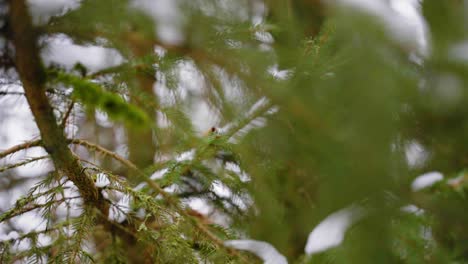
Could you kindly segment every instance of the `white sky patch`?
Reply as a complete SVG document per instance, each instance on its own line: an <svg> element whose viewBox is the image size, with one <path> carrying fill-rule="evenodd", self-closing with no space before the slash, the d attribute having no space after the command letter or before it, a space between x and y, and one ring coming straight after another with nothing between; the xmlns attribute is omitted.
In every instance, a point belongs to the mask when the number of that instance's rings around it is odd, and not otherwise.
<svg viewBox="0 0 468 264"><path fill-rule="evenodd" d="M45 229L46 225L46 221L37 215L37 211L30 211L32 212L27 212L14 218L13 225L24 232L22 233L28 233L32 231Z"/></svg>
<svg viewBox="0 0 468 264"><path fill-rule="evenodd" d="M194 64L194 63L188 61L184 61L179 63L175 69L179 83L180 87L188 94L182 94L183 98L187 96L196 95L202 95L202 91L205 84L205 80Z"/></svg>
<svg viewBox="0 0 468 264"><path fill-rule="evenodd" d="M430 53L429 34L427 24L421 13L420 2L417 0L392 0L388 1L382 0L328 0L329 3L336 4L347 9L353 9L378 18L383 25L389 35L406 50L410 53L414 53L425 58Z"/></svg>
<svg viewBox="0 0 468 264"><path fill-rule="evenodd" d="M245 95L243 90L244 84L238 77L230 75L222 68L218 66L213 66L213 71L216 76L222 84L222 88L225 95L230 101L238 103L242 103L245 99Z"/></svg>
<svg viewBox="0 0 468 264"><path fill-rule="evenodd" d="M56 64L66 68L67 70L71 70L77 63L80 63L86 67L89 71L91 73L111 67L119 65L123 63L124 59L116 49L112 49L94 45L88 45L86 46L74 44L71 39L63 35L56 35L45 40L46 44L46 48L42 50L41 56L46 65Z"/></svg>
<svg viewBox="0 0 468 264"><path fill-rule="evenodd" d="M444 175L439 172L429 172L419 176L412 182L411 187L412 191L418 191L431 186L440 181L444 179Z"/></svg>
<svg viewBox="0 0 468 264"><path fill-rule="evenodd" d="M27 140L37 139L39 136L39 132L35 123L31 112L24 96L16 95L10 96L2 96L0 99L0 127L7 128L3 131L14 131L14 133L5 133L0 136L0 151L4 150L19 144L23 143ZM4 164L11 164L35 157L43 156L47 154L42 147L35 147L22 151L18 152L5 158L0 161L0 166ZM30 177L35 176L49 169L50 167L48 161L44 159L15 169L20 176ZM21 85L2 85L0 91L17 92L23 92ZM21 123L17 121L21 119Z"/></svg>
<svg viewBox="0 0 468 264"><path fill-rule="evenodd" d="M219 116L215 110L208 103L204 101L200 101L195 104L189 109L190 113L190 119L191 119L195 129L200 133L208 130L213 127L217 127L219 123Z"/></svg>
<svg viewBox="0 0 468 264"><path fill-rule="evenodd" d="M363 208L356 206L350 206L333 213L328 216L321 222L317 225L309 235L305 248L305 253L309 255L312 254L324 251L337 246L341 244L344 239L345 234L349 227L364 216L365 212Z"/></svg>
<svg viewBox="0 0 468 264"><path fill-rule="evenodd" d="M156 73L156 78L157 80L153 86L153 92L157 95L160 100L160 104L163 106L171 106L175 104L178 95L176 90L168 88L167 83L167 76L159 72Z"/></svg>
<svg viewBox="0 0 468 264"><path fill-rule="evenodd" d="M264 264L287 264L288 262L286 258L276 250L276 248L270 244L266 242L253 240L229 240L224 242L225 245L239 250L243 250L251 252L256 255L264 261Z"/></svg>
<svg viewBox="0 0 468 264"><path fill-rule="evenodd" d="M195 155L195 149L192 149L192 150L184 152L180 154L176 157L176 161L179 162L184 161L188 161L193 160L193 159Z"/></svg>
<svg viewBox="0 0 468 264"><path fill-rule="evenodd" d="M39 132L33 118L32 114L26 101L25 97L16 95L12 96L2 96L0 99L0 111L1 115L0 122L1 127L8 128L8 131L14 131L14 133L3 133L0 139L0 150L2 150L24 142L26 140L35 138L39 136ZM22 86L3 86L0 88L2 91L17 92L23 92ZM21 123L17 121L21 119Z"/></svg>
<svg viewBox="0 0 468 264"><path fill-rule="evenodd" d="M182 44L185 39L184 33L182 31L182 27L185 22L185 20L178 6L178 1L172 0L133 0L131 6L140 10L148 15L152 17L155 22L156 26L156 32L155 32L158 36L164 43L177 45L178 44Z"/></svg>

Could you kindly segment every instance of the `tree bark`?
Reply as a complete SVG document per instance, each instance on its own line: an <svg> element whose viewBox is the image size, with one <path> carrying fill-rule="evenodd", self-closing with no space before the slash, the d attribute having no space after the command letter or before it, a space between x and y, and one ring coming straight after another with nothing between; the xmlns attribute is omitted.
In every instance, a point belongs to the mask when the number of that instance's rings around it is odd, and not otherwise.
<svg viewBox="0 0 468 264"><path fill-rule="evenodd" d="M58 125L51 106L45 92L46 74L42 65L37 44L37 34L32 24L27 6L24 0L9 0L9 24L12 41L15 48L15 56L14 60L16 69L23 86L27 100L40 132L42 141L42 145L50 155L57 170L70 179L76 185L85 204L96 206L101 212L107 215L108 211L108 207L103 199L101 198L93 180L89 176L83 168L78 159L69 148L67 141L62 129Z"/></svg>

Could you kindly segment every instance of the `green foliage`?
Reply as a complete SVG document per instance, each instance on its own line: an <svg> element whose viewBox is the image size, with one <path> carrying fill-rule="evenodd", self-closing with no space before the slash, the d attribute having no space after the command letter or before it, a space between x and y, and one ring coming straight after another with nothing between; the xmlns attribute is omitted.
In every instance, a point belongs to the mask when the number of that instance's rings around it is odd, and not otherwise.
<svg viewBox="0 0 468 264"><path fill-rule="evenodd" d="M422 6L432 39L432 51L418 64L408 58L412 48L391 38L379 19L350 10L330 7L327 13L320 1L242 1L180 0L174 2L181 15L176 18L181 42L167 43L161 36L164 26L128 0L83 0L78 8L52 18L37 31L41 40L61 34L81 45L95 44L117 50L125 60L122 64L91 73L80 63L70 72L48 68L47 92L54 110L60 114L65 133L72 138L67 142L84 168L82 177L93 177L101 204L85 204L66 172L53 170L48 174L29 178L35 183L28 192L0 214L0 223L14 235L0 242L0 262L61 263L253 263L260 261L254 255L225 247L222 242L232 239L250 238L270 242L293 263L468 263L467 173L468 113L466 109L468 73L467 62L450 54L466 40L466 19L460 1L425 0ZM350 205L361 205L367 213L349 228L340 246L307 257L304 252L307 236L327 215ZM20 179L18 168L52 158L43 156L1 163L0 174ZM441 171L446 179L422 190L414 191L409 187L416 176L429 171ZM46 223L45 228L23 232L9 225L28 212ZM418 150L420 161L412 164L409 154L412 147ZM203 105L210 113L200 119L197 112ZM417 213L401 210L411 204L418 208ZM202 203L207 210L195 210L192 203ZM201 128L220 126L202 134ZM106 117L97 116L95 110L105 113ZM106 118L126 124L107 122Z"/></svg>
<svg viewBox="0 0 468 264"><path fill-rule="evenodd" d="M128 103L118 94L107 91L97 83L68 74L61 72L57 72L54 81L62 83L73 87L72 99L76 100L88 107L96 108L108 114L110 118L119 121L124 121L136 127L148 126L149 122L149 118L144 111L135 106Z"/></svg>

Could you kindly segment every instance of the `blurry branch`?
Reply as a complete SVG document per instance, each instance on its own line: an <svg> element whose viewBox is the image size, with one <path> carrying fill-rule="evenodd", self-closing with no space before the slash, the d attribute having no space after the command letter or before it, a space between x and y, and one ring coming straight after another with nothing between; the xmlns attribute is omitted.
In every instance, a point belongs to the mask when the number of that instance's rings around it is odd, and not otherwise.
<svg viewBox="0 0 468 264"><path fill-rule="evenodd" d="M24 160L24 161L13 164L8 165L3 167L0 167L0 173L1 173L7 170L19 167L36 161L48 158L49 157L47 154L46 156L42 156L28 159Z"/></svg>
<svg viewBox="0 0 468 264"><path fill-rule="evenodd" d="M62 119L60 126L62 128L64 128L69 117L73 109L75 103L73 100L68 107L66 112L65 113L63 118Z"/></svg>
<svg viewBox="0 0 468 264"><path fill-rule="evenodd" d="M130 230L128 229L124 226L114 221L109 220L108 218L103 215L102 214L100 211L97 211L97 214L103 217L108 225L116 228L122 232L128 235L129 235L135 239L138 240L138 238L136 234Z"/></svg>
<svg viewBox="0 0 468 264"><path fill-rule="evenodd" d="M125 69L131 65L128 63L124 63L117 66L106 68L102 70L98 71L87 76L87 77L92 79L108 74L112 74L120 71Z"/></svg>
<svg viewBox="0 0 468 264"><path fill-rule="evenodd" d="M64 202L68 200L71 200L81 198L80 196L75 196L73 197L67 197L57 200L52 200L48 202L41 204L35 204L35 203L27 205L28 204L24 205L20 203L18 204L13 208L1 215L0 216L0 223L12 218L34 210L37 209L49 206L52 204L59 204Z"/></svg>
<svg viewBox="0 0 468 264"><path fill-rule="evenodd" d="M12 92L4 91L0 91L0 95L22 95L20 96L25 95L23 92Z"/></svg>
<svg viewBox="0 0 468 264"><path fill-rule="evenodd" d="M41 146L41 140L35 140L31 141L28 141L24 143L17 145L1 152L0 153L0 159L1 159L7 156L15 153L22 150L34 147Z"/></svg>
<svg viewBox="0 0 468 264"><path fill-rule="evenodd" d="M246 116L239 120L229 127L227 131L222 134L228 139L232 137L238 132L244 128L257 118L263 115L268 111L272 109L273 105L274 106L270 100L266 99L267 101L246 115ZM261 99L256 103L261 103Z"/></svg>
<svg viewBox="0 0 468 264"><path fill-rule="evenodd" d="M228 130L221 135L228 139L229 139L246 126L251 122L264 114L274 106L270 101L268 101L255 109L245 117L236 122L227 129ZM140 171L133 163L117 154L98 145L84 140L76 139L70 139L66 142L73 144L81 145L87 148L95 150L113 158L129 168L135 171ZM17 152L26 149L43 145L41 140L32 140L12 147L4 151L0 152L0 159ZM67 112L69 112L72 107L71 104Z"/></svg>
<svg viewBox="0 0 468 264"><path fill-rule="evenodd" d="M254 80L254 78L243 71L240 65L234 65L221 51L217 54L199 47L195 47L188 45L179 45L167 44L155 39L148 39L138 32L125 32L120 35L121 40L128 43L133 43L134 46L148 46L152 47L157 46L171 53L190 58L197 62L205 63L207 62L216 65L220 67L230 74L234 75L238 75L245 80ZM133 65L130 63L125 63L120 65L102 70L87 77L94 78L102 75L114 73ZM73 37L74 33L73 31L62 29L64 28L44 27L39 29L39 31L44 34L64 34ZM107 39L109 36L105 34L107 33L96 30L87 32L87 39L93 40L91 39L102 38Z"/></svg>
<svg viewBox="0 0 468 264"><path fill-rule="evenodd" d="M85 140L77 139L71 139L70 138L69 143L73 144L80 145L88 149L97 151L118 161L127 167L135 171L139 171L142 173L132 162L112 151L108 150L105 148L99 145L90 142Z"/></svg>

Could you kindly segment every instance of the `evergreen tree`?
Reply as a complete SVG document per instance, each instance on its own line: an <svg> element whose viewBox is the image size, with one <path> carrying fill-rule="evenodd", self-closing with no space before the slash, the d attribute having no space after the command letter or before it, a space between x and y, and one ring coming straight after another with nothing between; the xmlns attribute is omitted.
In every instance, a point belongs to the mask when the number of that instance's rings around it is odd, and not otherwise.
<svg viewBox="0 0 468 264"><path fill-rule="evenodd" d="M0 152L0 233L0 263L288 263L468 263L468 213L465 209L467 187L468 133L468 91L464 88L468 77L466 0L390 0L386 1L252 0L223 1L213 0L71 0L51 16L40 1L12 0L0 1L0 100L26 100L39 134ZM0 106L1 136L12 134L5 121L23 122L13 110ZM55 43L67 43L84 54L64 53ZM108 62L98 66L89 63L98 49ZM37 149L45 155L19 156L31 149ZM40 220L40 226L20 224L28 219ZM34 172L26 177L20 168L34 166ZM75 55L72 64L64 62Z"/></svg>

